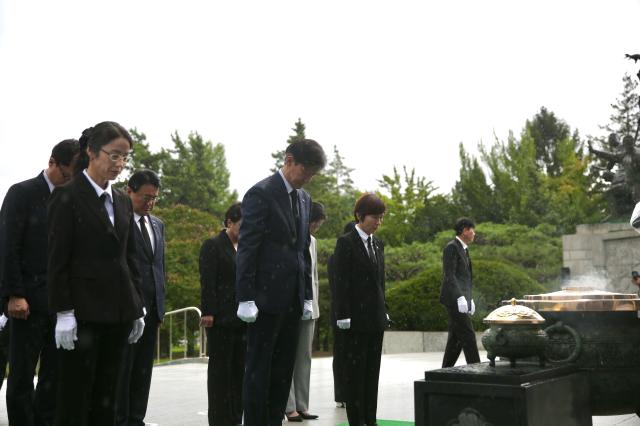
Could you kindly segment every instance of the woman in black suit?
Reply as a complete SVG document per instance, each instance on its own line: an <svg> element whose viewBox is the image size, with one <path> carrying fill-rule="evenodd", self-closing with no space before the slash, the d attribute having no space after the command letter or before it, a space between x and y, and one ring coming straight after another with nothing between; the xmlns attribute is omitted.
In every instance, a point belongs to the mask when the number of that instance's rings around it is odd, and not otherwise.
<svg viewBox="0 0 640 426"><path fill-rule="evenodd" d="M114 122L104 122L84 131L80 140L82 160L86 168L68 184L58 188L53 193L48 208L48 278L50 311L56 313L55 341L59 349L58 390L55 425L115 425L115 402L118 373L125 344L137 342L144 327L144 316L139 273L136 265L132 207L130 199L124 192L112 187L111 183L124 168L132 147L132 139L126 129Z"/></svg>
<svg viewBox="0 0 640 426"><path fill-rule="evenodd" d="M344 342L345 346L346 398L346 408L350 426L376 425L378 382L384 329L388 326L389 320L385 303L384 248L382 241L373 235L380 225L386 208L382 200L374 194L365 193L356 201L354 215L357 222L354 229L338 238L333 259L335 287L335 311L338 327L346 332Z"/></svg>
<svg viewBox="0 0 640 426"><path fill-rule="evenodd" d="M239 231L242 219L240 202L229 207L225 215L225 228L217 235L205 241L201 248L199 262L201 289L201 308L202 312L201 325L206 328L208 343L209 357L207 386L208 390L208 417L210 426L234 426L242 423L242 391L246 346L245 332L247 327L236 315L238 305L235 294L236 262L235 264Z"/></svg>

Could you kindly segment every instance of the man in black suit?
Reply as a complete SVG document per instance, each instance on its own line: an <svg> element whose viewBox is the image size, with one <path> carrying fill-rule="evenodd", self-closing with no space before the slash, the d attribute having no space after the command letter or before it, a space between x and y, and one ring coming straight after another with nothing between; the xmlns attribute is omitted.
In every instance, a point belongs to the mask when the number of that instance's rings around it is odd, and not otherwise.
<svg viewBox="0 0 640 426"><path fill-rule="evenodd" d="M10 328L9 362L11 366L7 386L7 411L10 425L52 425L55 405L56 362L54 332L55 320L48 312L47 257L47 203L54 188L70 180L79 151L78 140L66 140L59 143L53 148L47 169L34 178L13 185L6 194L0 213L1 239L2 266L0 271L3 295L6 297ZM40 365L37 385L34 394L33 379L39 361Z"/></svg>
<svg viewBox="0 0 640 426"><path fill-rule="evenodd" d="M136 255L141 278L142 292L146 310L144 331L138 342L127 346L124 352L124 359L122 363L117 405L117 426L143 426L146 413L151 382L158 328L164 317L165 287L164 224L160 219L150 214L159 196L160 181L156 173L150 170L140 170L132 174L128 182L127 191L133 206L135 227Z"/></svg>
<svg viewBox="0 0 640 426"><path fill-rule="evenodd" d="M334 254L335 303L336 325L345 333L343 337L344 350L343 367L347 416L350 426L376 426L378 389L382 347L384 330L389 326L389 319L385 298L385 278L384 245L374 234L382 222L386 207L383 201L375 194L366 193L361 195L354 206L354 213L357 223L352 230L338 238Z"/></svg>
<svg viewBox="0 0 640 426"><path fill-rule="evenodd" d="M456 223L454 227L456 238L448 243L443 250L443 278L440 296L441 303L446 307L449 318L449 329L448 338L442 364L443 368L454 366L462 349L464 353L467 364L478 363L480 362L475 333L470 318L475 312L475 306L472 296L472 266L468 251L468 245L473 242L475 235L475 225L469 218L461 218Z"/></svg>
<svg viewBox="0 0 640 426"><path fill-rule="evenodd" d="M201 288L201 308L202 312L201 325L206 328L209 357L207 381L208 399L208 426L228 426L237 425L242 422L242 383L244 376L244 369L246 349L246 324L236 316L238 305L236 298L235 284L236 272L236 256L240 226L242 222L241 203L234 203L225 214L224 228L217 235L206 240L200 249L199 265Z"/></svg>
<svg viewBox="0 0 640 426"><path fill-rule="evenodd" d="M306 139L293 142L286 148L283 168L271 176L254 185L245 195L242 204L242 216L237 257L236 296L239 303L237 316L248 324L246 364L243 389L244 421L245 426L281 425L285 410L292 376L300 317L310 318L312 313L312 280L311 275L309 217L311 202L309 194L299 189L327 164L323 149L316 141Z"/></svg>

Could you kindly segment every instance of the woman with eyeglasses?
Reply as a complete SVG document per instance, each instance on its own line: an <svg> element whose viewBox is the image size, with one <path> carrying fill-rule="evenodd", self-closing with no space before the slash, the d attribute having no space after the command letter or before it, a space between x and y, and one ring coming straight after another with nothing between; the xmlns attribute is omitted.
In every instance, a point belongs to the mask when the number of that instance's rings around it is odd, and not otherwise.
<svg viewBox="0 0 640 426"><path fill-rule="evenodd" d="M110 184L124 169L132 148L132 138L124 127L114 122L103 122L84 131L80 140L83 169L70 183L54 190L49 204L48 219L48 277L50 310L56 313L55 339L59 358L58 389L55 424L60 426L81 425L114 425L117 378L125 345L137 342L145 325L139 273L136 265L133 214L132 204L128 196Z"/></svg>
<svg viewBox="0 0 640 426"><path fill-rule="evenodd" d="M335 283L334 309L338 327L344 334L343 372L345 373L345 398L348 421L350 426L376 425L376 419L379 373L384 329L388 327L389 321L385 300L385 288L384 243L373 235L381 224L386 207L383 201L374 194L365 192L357 201L354 208L354 215L357 223L353 229L338 238L333 257L333 279Z"/></svg>

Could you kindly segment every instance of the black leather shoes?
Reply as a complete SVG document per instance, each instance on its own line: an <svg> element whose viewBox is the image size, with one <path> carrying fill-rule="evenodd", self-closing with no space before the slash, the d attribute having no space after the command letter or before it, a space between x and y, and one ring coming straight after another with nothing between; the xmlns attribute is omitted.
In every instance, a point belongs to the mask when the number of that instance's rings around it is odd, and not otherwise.
<svg viewBox="0 0 640 426"><path fill-rule="evenodd" d="M301 415L302 419L309 420L313 420L318 419L319 416L317 415L306 413L300 413L300 417Z"/></svg>
<svg viewBox="0 0 640 426"><path fill-rule="evenodd" d="M299 414L295 416L292 416L286 415L287 421L290 422L301 422L303 421L303 417Z"/></svg>

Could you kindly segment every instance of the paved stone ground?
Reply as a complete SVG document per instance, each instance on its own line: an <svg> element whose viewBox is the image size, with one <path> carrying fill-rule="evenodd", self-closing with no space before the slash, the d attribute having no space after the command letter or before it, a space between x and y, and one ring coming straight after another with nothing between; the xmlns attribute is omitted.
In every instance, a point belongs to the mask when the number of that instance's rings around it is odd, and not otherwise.
<svg viewBox="0 0 640 426"><path fill-rule="evenodd" d="M154 371L147 422L148 425L161 426L186 426L207 425L206 412L207 408L206 395L206 363L195 363L156 367ZM382 359L378 413L379 419L413 420L413 381L422 377L425 370L439 368L443 353L416 353L406 354L384 355ZM333 380L331 366L332 358L314 358L312 368L310 412L320 415L319 420L303 422L309 426L333 426L346 421L345 409L336 408L333 399ZM594 426L640 426L640 421L634 414L624 416L594 417ZM0 404L0 425L7 426L7 419L4 404ZM5 401L5 385L0 394L0 401Z"/></svg>

